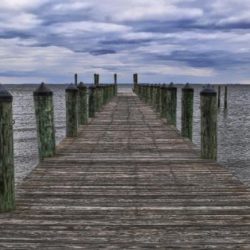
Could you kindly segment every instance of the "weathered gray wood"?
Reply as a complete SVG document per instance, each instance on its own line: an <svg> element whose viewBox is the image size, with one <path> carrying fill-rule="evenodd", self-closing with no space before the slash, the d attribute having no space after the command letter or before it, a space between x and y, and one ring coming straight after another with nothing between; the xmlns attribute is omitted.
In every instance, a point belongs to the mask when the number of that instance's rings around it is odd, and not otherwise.
<svg viewBox="0 0 250 250"><path fill-rule="evenodd" d="M89 112L88 101L88 89L86 85L85 86L83 82L80 82L79 86L78 84L79 94L78 113L78 121L80 125L83 125L88 123Z"/></svg>
<svg viewBox="0 0 250 250"><path fill-rule="evenodd" d="M193 124L193 102L194 92L193 88L191 88L189 84L186 84L184 88L182 90L182 106L181 125L181 135L190 139L191 140L192 140Z"/></svg>
<svg viewBox="0 0 250 250"><path fill-rule="evenodd" d="M0 213L5 212L11 211L15 209L15 188L14 167L13 142L13 129L12 106L12 101L13 99L11 94L0 84Z"/></svg>
<svg viewBox="0 0 250 250"><path fill-rule="evenodd" d="M216 91L210 87L208 86L202 90L200 94L201 120L201 157L205 159L212 159L216 160L217 158L217 108Z"/></svg>
<svg viewBox="0 0 250 250"><path fill-rule="evenodd" d="M53 98L53 92L43 83L33 92L34 100L34 104L36 117L37 131L37 136L39 156L40 160L43 160L44 158L54 156L56 148L55 137L54 115Z"/></svg>
<svg viewBox="0 0 250 250"><path fill-rule="evenodd" d="M79 113L78 106L78 89L75 85L71 84L66 89L66 136L69 137L77 137L78 131L78 111Z"/></svg>

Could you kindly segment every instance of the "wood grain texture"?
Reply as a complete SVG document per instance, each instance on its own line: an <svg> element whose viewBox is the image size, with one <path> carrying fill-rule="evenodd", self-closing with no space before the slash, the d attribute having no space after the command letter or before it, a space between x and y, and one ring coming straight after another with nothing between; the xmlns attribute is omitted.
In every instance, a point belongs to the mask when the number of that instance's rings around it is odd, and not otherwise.
<svg viewBox="0 0 250 250"><path fill-rule="evenodd" d="M213 161L200 159L198 150L190 141L181 137L174 127L164 123L150 107L145 105L134 94L120 93L87 125L80 127L79 137L65 139L59 146L55 157L47 159L34 170L17 189L17 212L0 215L0 249L124 249L191 249L250 249L250 192L242 183L223 167Z"/></svg>
<svg viewBox="0 0 250 250"><path fill-rule="evenodd" d="M89 112L88 101L88 90L87 86L82 83L81 82L78 86L79 91L79 95L78 102L79 100L78 107L78 122L80 125L84 125L88 123Z"/></svg>
<svg viewBox="0 0 250 250"><path fill-rule="evenodd" d="M14 164L13 141L13 130L12 101L7 101L1 100L0 103L0 213L8 211L15 209L15 195L14 178L15 180L14 174L15 170L14 169Z"/></svg>
<svg viewBox="0 0 250 250"><path fill-rule="evenodd" d="M38 144L39 156L40 160L43 160L44 158L53 156L55 153L56 148L55 137L54 117L53 96L51 95L44 95L40 96L36 95L35 97L34 95L34 104L36 117L37 135Z"/></svg>
<svg viewBox="0 0 250 250"><path fill-rule="evenodd" d="M194 90L187 85L182 89L182 105L181 124L181 135L190 139L191 140L192 140L193 124L193 104L194 94Z"/></svg>

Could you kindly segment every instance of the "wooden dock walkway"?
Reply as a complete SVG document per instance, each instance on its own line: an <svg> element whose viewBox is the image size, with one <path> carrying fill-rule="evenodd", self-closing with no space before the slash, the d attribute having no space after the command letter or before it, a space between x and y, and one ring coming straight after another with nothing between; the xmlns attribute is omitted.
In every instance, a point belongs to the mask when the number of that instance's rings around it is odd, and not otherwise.
<svg viewBox="0 0 250 250"><path fill-rule="evenodd" d="M120 93L90 123L80 129L79 137L75 139L66 139L59 145L56 157L47 159L34 170L17 189L17 208L14 213L0 214L0 249L41 249L52 250L59 249L178 249L250 249L250 191L225 168L211 161L201 160L193 144L181 137L174 127L166 125L150 107L145 105L133 93Z"/></svg>

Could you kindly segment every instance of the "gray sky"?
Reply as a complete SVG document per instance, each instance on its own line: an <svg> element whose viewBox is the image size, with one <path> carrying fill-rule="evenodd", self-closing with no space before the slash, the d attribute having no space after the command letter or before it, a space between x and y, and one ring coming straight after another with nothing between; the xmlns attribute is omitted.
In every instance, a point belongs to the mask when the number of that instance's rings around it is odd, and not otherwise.
<svg viewBox="0 0 250 250"><path fill-rule="evenodd" d="M0 0L0 82L5 83L38 83L42 81L62 83L73 81L73 73L78 72L81 80L88 82L92 81L94 72L100 73L102 82L109 82L113 80L113 73L118 73L119 82L131 82L133 72L139 72L141 82L181 82L212 83L216 82L239 83L250 83L250 0L212 0L208 1L196 0L70 0Z"/></svg>

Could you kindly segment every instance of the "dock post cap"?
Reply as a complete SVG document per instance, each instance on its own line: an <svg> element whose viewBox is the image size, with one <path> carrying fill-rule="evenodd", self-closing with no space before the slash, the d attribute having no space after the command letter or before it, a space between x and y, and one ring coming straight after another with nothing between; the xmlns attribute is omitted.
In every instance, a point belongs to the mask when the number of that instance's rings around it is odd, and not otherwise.
<svg viewBox="0 0 250 250"><path fill-rule="evenodd" d="M9 91L6 90L2 84L0 84L0 101L3 102L10 102L14 99L13 98Z"/></svg>
<svg viewBox="0 0 250 250"><path fill-rule="evenodd" d="M52 96L53 94L53 92L46 86L44 82L42 82L39 86L34 92L33 95L36 96Z"/></svg>
<svg viewBox="0 0 250 250"><path fill-rule="evenodd" d="M71 84L67 86L66 91L67 92L77 92L78 90L79 89L75 86L77 85L74 85L72 82Z"/></svg>
<svg viewBox="0 0 250 250"><path fill-rule="evenodd" d="M186 83L184 87L183 86L182 90L188 92L189 91L193 91L193 89L189 83Z"/></svg>
<svg viewBox="0 0 250 250"><path fill-rule="evenodd" d="M81 82L76 86L80 89L84 89L88 87L82 82Z"/></svg>
<svg viewBox="0 0 250 250"><path fill-rule="evenodd" d="M215 92L214 88L212 88L210 84L207 84L200 93L200 95L212 96L216 96L216 90Z"/></svg>
<svg viewBox="0 0 250 250"><path fill-rule="evenodd" d="M171 90L177 89L172 81L168 86L167 88Z"/></svg>

